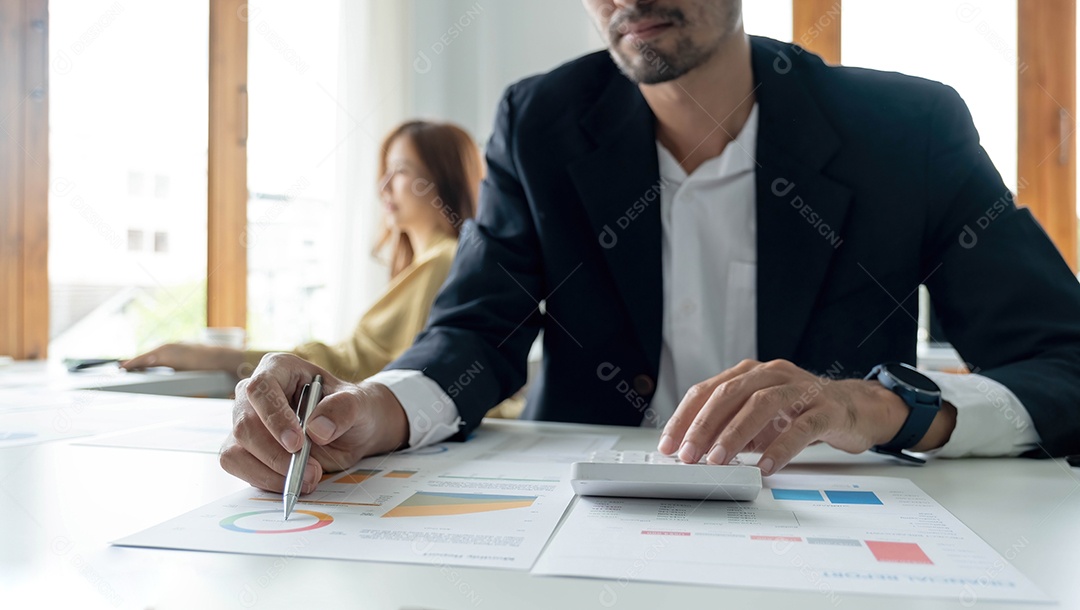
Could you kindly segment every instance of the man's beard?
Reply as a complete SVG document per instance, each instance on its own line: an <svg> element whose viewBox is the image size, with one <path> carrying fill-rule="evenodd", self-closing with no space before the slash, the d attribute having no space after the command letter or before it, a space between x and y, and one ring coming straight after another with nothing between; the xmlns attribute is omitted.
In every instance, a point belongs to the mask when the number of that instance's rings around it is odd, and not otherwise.
<svg viewBox="0 0 1080 610"><path fill-rule="evenodd" d="M673 51L664 51L654 47L647 42L637 41L632 44L636 53L624 51L619 45L621 41L620 36L631 23L650 17L658 18L671 23L673 28L685 27L687 19L680 9L668 9L646 6L619 15L612 19L608 27L609 50L614 61L626 77L639 84L658 84L676 79L705 63L716 53L719 47L719 40L709 48L694 43L685 33L677 40Z"/></svg>

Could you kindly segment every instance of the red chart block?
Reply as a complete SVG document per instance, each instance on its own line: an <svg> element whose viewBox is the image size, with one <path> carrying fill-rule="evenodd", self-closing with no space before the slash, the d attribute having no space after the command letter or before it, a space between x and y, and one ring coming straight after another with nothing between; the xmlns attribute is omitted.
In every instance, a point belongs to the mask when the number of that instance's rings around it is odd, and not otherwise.
<svg viewBox="0 0 1080 610"><path fill-rule="evenodd" d="M934 564L917 543L900 542L866 541L867 546L878 561L883 562L929 564Z"/></svg>

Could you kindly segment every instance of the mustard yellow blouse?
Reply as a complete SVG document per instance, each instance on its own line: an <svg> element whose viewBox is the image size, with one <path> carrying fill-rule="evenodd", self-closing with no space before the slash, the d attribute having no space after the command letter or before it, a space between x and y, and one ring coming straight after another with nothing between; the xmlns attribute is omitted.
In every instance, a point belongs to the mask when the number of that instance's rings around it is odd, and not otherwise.
<svg viewBox="0 0 1080 610"><path fill-rule="evenodd" d="M337 377L350 382L357 382L373 375L399 356L411 345L424 326L437 293L447 278L458 244L456 237L441 234L421 253L416 254L412 263L394 278L372 306L361 318L350 338L332 345L319 342L306 343L293 349L292 353L318 365ZM508 399L488 412L487 417L518 418L524 406L524 396L518 395ZM254 368L268 351L247 350L244 360Z"/></svg>
<svg viewBox="0 0 1080 610"><path fill-rule="evenodd" d="M318 365L340 379L355 382L362 380L378 372L407 349L424 326L436 295L448 275L457 247L457 238L441 235L414 257L413 262L394 278L368 311L361 317L351 336L346 340L333 344L310 342L297 347L291 352ZM254 367L267 352L250 350L245 353L245 360Z"/></svg>

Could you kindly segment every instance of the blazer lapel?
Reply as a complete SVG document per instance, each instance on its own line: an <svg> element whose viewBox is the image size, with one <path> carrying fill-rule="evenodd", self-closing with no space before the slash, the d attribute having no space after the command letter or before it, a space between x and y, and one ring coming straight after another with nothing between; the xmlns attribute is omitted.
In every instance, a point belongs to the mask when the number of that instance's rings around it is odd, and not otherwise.
<svg viewBox="0 0 1080 610"><path fill-rule="evenodd" d="M582 128L589 134L595 146L593 150L569 165L568 170L583 203L598 243L634 325L643 350L655 374L659 367L662 327L662 307L660 183L652 113L636 86L620 74L614 74L595 106L581 121Z"/></svg>
<svg viewBox="0 0 1080 610"><path fill-rule="evenodd" d="M754 38L752 59L759 107L756 182L757 253L757 338L759 359L793 358L818 296L833 254L842 246L842 233L852 192L820 172L839 148L839 139L794 70L777 70L775 51ZM594 107L580 122L596 147L568 167L606 261L653 370L658 371L662 329L662 282L660 196L661 185L655 142L654 117L636 85L616 73Z"/></svg>
<svg viewBox="0 0 1080 610"><path fill-rule="evenodd" d="M803 83L800 74L787 63L787 70L777 69L778 54L763 43L753 41L753 63L759 108L759 127L756 176L758 359L794 359L800 338L809 320L833 255L843 245L842 232L851 196L851 190L820 173L839 147L840 141ZM790 47L784 45L785 52L794 54Z"/></svg>

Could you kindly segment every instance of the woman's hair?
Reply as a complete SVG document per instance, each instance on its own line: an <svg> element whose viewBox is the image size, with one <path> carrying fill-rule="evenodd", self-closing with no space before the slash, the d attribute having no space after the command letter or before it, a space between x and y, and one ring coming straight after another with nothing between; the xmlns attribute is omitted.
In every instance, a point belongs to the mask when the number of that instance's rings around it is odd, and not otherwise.
<svg viewBox="0 0 1080 610"><path fill-rule="evenodd" d="M400 137L407 137L413 146L430 180L422 180L412 187L421 192L434 188L436 196L433 204L447 221L455 237L459 236L462 224L475 216L480 183L484 176L484 163L479 149L467 132L454 124L423 121L409 121L400 125L390 132L382 142L378 172L380 183L387 178L387 158L390 147ZM390 265L392 279L413 262L414 247L405 233L386 225L377 240L374 253L377 258L385 258Z"/></svg>

